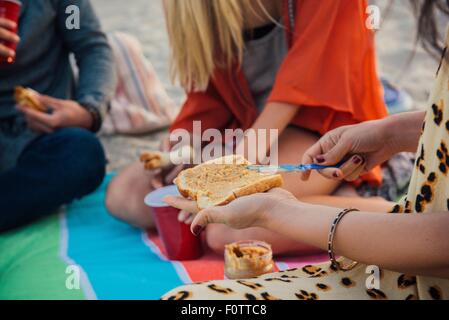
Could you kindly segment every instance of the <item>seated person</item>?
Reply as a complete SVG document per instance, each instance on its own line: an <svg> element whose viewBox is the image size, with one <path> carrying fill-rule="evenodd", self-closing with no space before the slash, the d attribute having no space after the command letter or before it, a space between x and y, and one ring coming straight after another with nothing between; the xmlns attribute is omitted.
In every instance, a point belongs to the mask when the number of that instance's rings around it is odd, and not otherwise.
<svg viewBox="0 0 449 320"><path fill-rule="evenodd" d="M60 206L94 191L101 183L105 174L105 154L99 141L94 134L101 126L102 118L115 87L112 54L89 0L65 0L47 1L21 0L22 4L18 36L9 31L14 27L12 22L0 17L0 39L18 43L17 51L13 52L0 43L0 57L15 57L15 63L0 66L0 232L16 228L57 210ZM16 86L30 87L42 94L38 99L49 110L46 114L24 106L16 108L14 98L14 90ZM70 5L76 5L80 10L80 28L71 30L66 25L66 8ZM79 78L75 83L69 57L73 53L79 69Z"/></svg>
<svg viewBox="0 0 449 320"><path fill-rule="evenodd" d="M440 47L436 32L429 33L426 26L435 26L433 10L437 3L428 1L417 6L419 15L419 37L432 52L443 51L435 85L426 111L407 113L380 120L335 129L312 146L303 157L304 163L319 162L329 165L334 164L354 154L362 155L365 159L364 169L368 170L399 152L417 150L417 159L408 193L389 213L375 210L344 210L333 207L300 202L290 193L281 189L238 199L227 206L208 209L198 213L192 224L192 231L198 234L210 223L222 223L232 227L241 228L257 226L268 229L328 251L331 263L278 273L274 273L245 281L216 281L177 288L166 294L163 299L286 299L315 300L319 299L342 300L378 299L407 300L424 299L449 300L449 187L447 175L449 171L448 127L449 99L449 51ZM165 200L172 205L196 213L196 204L186 199L172 197ZM368 266L378 267L379 282L372 288L367 288ZM352 177L336 169L322 171L323 176L330 178L336 173L343 179ZM335 260L335 254L347 257L357 264ZM437 7L445 13L449 12L448 3ZM306 181L311 177L308 172L301 177ZM446 36L445 47L449 47L449 32ZM275 279L285 281L269 281Z"/></svg>
<svg viewBox="0 0 449 320"><path fill-rule="evenodd" d="M217 129L222 132L226 129L277 129L279 133L279 163L299 163L304 152L322 136L336 127L383 118L387 113L382 97L381 85L376 72L373 33L365 27L366 13L366 1L325 0L321 1L273 0L251 1L242 0L222 1L165 0L164 4L172 52L175 75L188 93L187 99L171 130L182 129L193 132L193 121L201 121L202 134L207 129ZM137 163L124 170L108 187L107 206L113 215L138 227L147 228L153 226L150 209L142 203L145 195L161 185L171 183L177 172L147 173L141 164ZM317 174L306 184L293 175L284 175L286 189L302 200L319 197L321 202L344 206L349 203L358 203L360 207L386 209L390 204L380 199L345 198L331 197L341 184L338 178L327 180ZM299 252L309 251L310 247L271 231L258 228L238 231L219 225L210 225L207 230L207 242L212 249L222 253L225 244L236 240L257 239L271 242L276 253ZM355 156L351 168L354 177L360 183L380 184L381 180L380 169L376 168L358 179L364 160ZM348 184L348 195L357 195L355 187ZM260 154L269 154L270 146L261 146Z"/></svg>

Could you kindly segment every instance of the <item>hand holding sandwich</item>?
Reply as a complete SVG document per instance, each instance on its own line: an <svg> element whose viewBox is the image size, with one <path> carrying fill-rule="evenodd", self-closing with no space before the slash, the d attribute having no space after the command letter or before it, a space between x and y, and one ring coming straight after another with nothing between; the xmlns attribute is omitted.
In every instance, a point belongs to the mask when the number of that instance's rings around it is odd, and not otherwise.
<svg viewBox="0 0 449 320"><path fill-rule="evenodd" d="M43 95L38 95L37 97L40 103L53 111L50 113L44 113L20 104L16 107L25 115L29 127L36 132L45 133L51 133L59 128L74 127L84 128L89 130L92 126L93 121L92 116L89 112L75 101L58 99Z"/></svg>
<svg viewBox="0 0 449 320"><path fill-rule="evenodd" d="M207 224L224 224L234 229L244 229L252 227L263 227L269 229L270 220L269 216L283 213L294 205L297 206L299 202L291 193L280 188L276 188L264 193L259 193L237 199L225 206L219 206L210 208L203 210L199 210L196 202L182 197L169 196L164 199L166 203L174 207L182 210L181 215L185 216L187 220L192 220L185 213L190 212L195 215L191 227L192 232L197 235L206 228Z"/></svg>

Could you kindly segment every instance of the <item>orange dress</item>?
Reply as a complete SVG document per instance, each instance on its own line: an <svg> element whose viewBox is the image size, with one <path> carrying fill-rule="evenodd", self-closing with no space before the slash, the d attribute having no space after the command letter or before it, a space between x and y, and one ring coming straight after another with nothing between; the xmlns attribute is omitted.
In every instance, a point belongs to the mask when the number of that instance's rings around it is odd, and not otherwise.
<svg viewBox="0 0 449 320"><path fill-rule="evenodd" d="M322 135L337 127L385 117L387 112L383 99L381 84L377 75L373 32L365 26L367 1L363 0L293 0L294 26L292 26L291 16L287 0L283 0L286 29L286 33L289 41L289 50L279 71L268 102L280 102L298 106L298 112L291 124L316 132ZM217 68L205 92L188 92L186 101L181 111L171 128L173 130L180 128L192 131L193 121L201 121L202 130L213 128L220 130L241 128L245 130L251 127L258 117L258 111L242 69L237 65L227 69ZM377 168L361 178L374 183L381 183L381 169Z"/></svg>

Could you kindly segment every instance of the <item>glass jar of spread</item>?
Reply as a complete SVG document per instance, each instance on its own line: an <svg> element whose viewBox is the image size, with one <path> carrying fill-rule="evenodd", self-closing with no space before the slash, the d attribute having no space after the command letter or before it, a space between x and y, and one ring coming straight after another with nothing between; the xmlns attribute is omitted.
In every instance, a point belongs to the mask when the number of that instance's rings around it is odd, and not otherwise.
<svg viewBox="0 0 449 320"><path fill-rule="evenodd" d="M225 261L225 276L229 279L238 279L253 278L265 274L273 272L274 266L272 249L270 245L264 242L258 241L241 241L226 245L224 257Z"/></svg>

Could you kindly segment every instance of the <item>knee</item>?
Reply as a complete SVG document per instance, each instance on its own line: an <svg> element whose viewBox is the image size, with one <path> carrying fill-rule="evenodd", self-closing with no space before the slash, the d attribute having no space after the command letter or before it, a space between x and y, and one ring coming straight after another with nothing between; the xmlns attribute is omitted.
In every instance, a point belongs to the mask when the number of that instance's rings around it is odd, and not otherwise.
<svg viewBox="0 0 449 320"><path fill-rule="evenodd" d="M119 220L141 229L149 229L155 226L152 217L152 210L144 204L144 197L139 187L123 180L119 175L109 184L105 200L105 205L110 215Z"/></svg>
<svg viewBox="0 0 449 320"><path fill-rule="evenodd" d="M65 164L69 175L71 173L74 179L83 178L83 189L88 189L90 193L100 185L104 178L106 171L106 159L103 147L97 137L92 133L86 130L79 128L68 128L62 129L58 133L64 146L68 153L68 157Z"/></svg>
<svg viewBox="0 0 449 320"><path fill-rule="evenodd" d="M71 150L75 152L80 152L78 159L86 163L92 163L92 164L104 167L105 165L105 155L104 150L98 138L92 133L86 130L79 128L66 128L68 129L62 129L61 135L62 133L65 143L69 145Z"/></svg>
<svg viewBox="0 0 449 320"><path fill-rule="evenodd" d="M153 176L145 171L141 163L137 162L124 169L111 181L108 187L106 198L106 205L110 212L115 216L118 214L140 216L149 209L144 203L145 196L153 190L150 181Z"/></svg>
<svg viewBox="0 0 449 320"><path fill-rule="evenodd" d="M145 190L143 190L142 186L146 181L145 177L139 172L140 166L133 165L125 169L112 179L107 188L105 203L107 209L115 217L123 219L122 215L126 214L127 215L134 213L139 213L138 204L143 203L144 194L146 194Z"/></svg>

